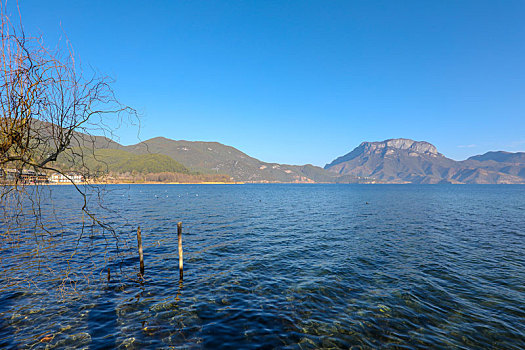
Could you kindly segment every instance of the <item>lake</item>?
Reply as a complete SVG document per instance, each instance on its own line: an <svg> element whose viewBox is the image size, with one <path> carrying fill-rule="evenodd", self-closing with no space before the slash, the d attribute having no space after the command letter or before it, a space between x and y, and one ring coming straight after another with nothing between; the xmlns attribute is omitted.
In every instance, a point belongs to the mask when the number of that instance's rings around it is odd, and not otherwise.
<svg viewBox="0 0 525 350"><path fill-rule="evenodd" d="M487 348L524 349L525 341L525 185L351 185L249 184L239 185L107 185L100 216L115 228L120 240L117 247L110 232L103 235L86 219L78 216L81 199L72 186L50 186L44 189L54 200L41 203L45 222L61 235L50 237L29 226L20 232L21 245L3 240L1 253L0 348L44 348L137 349L150 348L219 349L283 348L296 349L338 348L369 349ZM179 284L176 222L183 221L184 281ZM140 224L144 246L145 276L140 280L135 230Z"/></svg>

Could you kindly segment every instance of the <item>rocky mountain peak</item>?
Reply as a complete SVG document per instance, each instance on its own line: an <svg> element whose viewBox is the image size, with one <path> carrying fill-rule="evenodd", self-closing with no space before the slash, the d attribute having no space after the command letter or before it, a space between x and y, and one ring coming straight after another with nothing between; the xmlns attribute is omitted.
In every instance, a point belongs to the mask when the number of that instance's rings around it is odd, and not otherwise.
<svg viewBox="0 0 525 350"><path fill-rule="evenodd" d="M377 142L364 142L359 146L364 148L367 152L375 152L382 151L386 149L395 150L406 150L409 152L419 154L424 154L434 156L440 155L435 146L427 142L423 141L416 141L409 139L399 138L397 139L391 139L383 141Z"/></svg>
<svg viewBox="0 0 525 350"><path fill-rule="evenodd" d="M402 183L509 183L520 184L525 183L525 153L491 152L481 155L472 157L465 161L460 162L447 158L438 152L435 146L427 142L407 139L390 139L385 141L375 142L363 142L359 146L349 153L336 159L324 168L339 175L358 177L372 181Z"/></svg>

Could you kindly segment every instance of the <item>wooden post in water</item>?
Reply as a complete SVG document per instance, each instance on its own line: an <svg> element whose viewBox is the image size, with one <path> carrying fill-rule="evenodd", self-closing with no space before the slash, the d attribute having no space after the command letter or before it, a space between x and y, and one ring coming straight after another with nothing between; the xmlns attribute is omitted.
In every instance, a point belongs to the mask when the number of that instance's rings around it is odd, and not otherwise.
<svg viewBox="0 0 525 350"><path fill-rule="evenodd" d="M143 250L141 234L141 230L139 225L137 232L138 248L139 252L140 266L140 273L143 277L144 273L144 269Z"/></svg>
<svg viewBox="0 0 525 350"><path fill-rule="evenodd" d="M180 279L182 282L183 278L183 258L182 239L182 222L178 222L177 226L178 238L178 245L179 265L179 269Z"/></svg>

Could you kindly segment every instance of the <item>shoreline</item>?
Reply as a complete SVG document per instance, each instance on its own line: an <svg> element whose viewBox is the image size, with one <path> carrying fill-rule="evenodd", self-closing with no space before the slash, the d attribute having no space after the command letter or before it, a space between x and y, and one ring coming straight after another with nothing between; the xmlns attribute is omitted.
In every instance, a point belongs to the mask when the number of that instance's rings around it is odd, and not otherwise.
<svg viewBox="0 0 525 350"><path fill-rule="evenodd" d="M31 185L41 185L58 186L62 186L67 185L65 186L76 185L190 185L201 184L212 185L235 184L245 184L245 182L186 182L128 182L83 182L79 183L50 183L28 184Z"/></svg>
<svg viewBox="0 0 525 350"><path fill-rule="evenodd" d="M39 185L48 186L70 186L75 185L79 186L94 185L234 185L257 184L263 185L280 184L312 185L320 184L331 185L433 185L431 186L438 185L525 185L525 183L496 183L492 184L488 183L471 184L463 183L446 183L424 184L411 183L407 182L403 183L397 182L388 183L374 182L348 183L315 182L244 182L240 181L238 182L101 182L61 183L35 183L17 184L23 186L35 186ZM13 184L2 183L0 186L12 186Z"/></svg>

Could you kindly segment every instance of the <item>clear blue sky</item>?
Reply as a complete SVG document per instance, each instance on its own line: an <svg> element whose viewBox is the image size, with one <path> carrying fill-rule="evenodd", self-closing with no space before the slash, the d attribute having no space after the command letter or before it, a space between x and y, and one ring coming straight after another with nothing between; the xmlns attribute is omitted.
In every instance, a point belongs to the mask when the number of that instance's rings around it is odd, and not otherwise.
<svg viewBox="0 0 525 350"><path fill-rule="evenodd" d="M174 139L216 141L233 146L263 161L298 164L311 163L321 166L356 147L360 142L402 137L432 142L445 156L460 159L490 150L525 151L525 1L149 1L32 1L22 0L20 5L26 32L42 34L50 45L55 44L63 28L83 62L117 79L115 88L121 100L143 112L140 139L162 136ZM122 144L137 143L136 130L119 130Z"/></svg>

